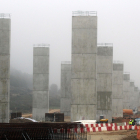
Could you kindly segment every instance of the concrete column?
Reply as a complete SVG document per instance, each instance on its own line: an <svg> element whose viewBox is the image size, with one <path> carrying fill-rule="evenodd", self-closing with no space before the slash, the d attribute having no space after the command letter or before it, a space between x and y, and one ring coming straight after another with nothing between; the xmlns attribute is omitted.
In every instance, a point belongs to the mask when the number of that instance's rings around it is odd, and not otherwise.
<svg viewBox="0 0 140 140"><path fill-rule="evenodd" d="M71 89L72 96L71 105L71 121L84 120L91 120L96 119L96 61L97 41L97 18L96 13L92 12L92 13L85 11L87 12L83 12L79 13L73 15L72 20L72 63L71 68L72 66Z"/></svg>
<svg viewBox="0 0 140 140"><path fill-rule="evenodd" d="M130 74L128 73L124 73L123 78L123 109L130 109L130 89L129 91L130 85Z"/></svg>
<svg viewBox="0 0 140 140"><path fill-rule="evenodd" d="M136 108L138 108L139 102L138 104L139 100L139 92L138 87L134 87L134 103Z"/></svg>
<svg viewBox="0 0 140 140"><path fill-rule="evenodd" d="M140 107L140 89L139 91L139 99L138 106L138 110Z"/></svg>
<svg viewBox="0 0 140 140"><path fill-rule="evenodd" d="M45 121L45 113L48 113L49 111L49 48L47 47L34 47L33 50L33 110L32 108L33 117L34 119L39 120ZM42 46L40 45L35 45L38 46Z"/></svg>
<svg viewBox="0 0 140 140"><path fill-rule="evenodd" d="M134 101L134 82L132 81L130 81L130 106L129 104L130 108L130 109L134 109L135 108Z"/></svg>
<svg viewBox="0 0 140 140"><path fill-rule="evenodd" d="M62 114L63 112L65 116L70 116L71 104L71 62L62 62L61 65L61 95L60 110Z"/></svg>
<svg viewBox="0 0 140 140"><path fill-rule="evenodd" d="M123 64L121 62L117 62L117 61L113 63L113 84L112 99L112 116L115 117L123 117Z"/></svg>
<svg viewBox="0 0 140 140"><path fill-rule="evenodd" d="M108 120L110 122L112 122L112 78L113 60L113 48L111 44L111 46L103 45L98 44L97 53L97 112L96 119L99 120L100 116L100 115L104 115Z"/></svg>
<svg viewBox="0 0 140 140"><path fill-rule="evenodd" d="M8 123L9 121L9 107L10 89L10 48L11 30L11 22L10 15L6 14L0 14L0 123Z"/></svg>

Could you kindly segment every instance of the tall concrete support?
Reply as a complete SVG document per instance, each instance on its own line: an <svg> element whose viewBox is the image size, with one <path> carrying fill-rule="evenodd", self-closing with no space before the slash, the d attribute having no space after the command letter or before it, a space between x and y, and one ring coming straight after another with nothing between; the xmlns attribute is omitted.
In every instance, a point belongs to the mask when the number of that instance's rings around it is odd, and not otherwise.
<svg viewBox="0 0 140 140"><path fill-rule="evenodd" d="M45 113L48 113L49 111L49 47L46 46L48 45L38 45L40 44L34 46L38 46L33 48L33 107L32 111L33 115L33 118L37 120L41 120L44 121L45 119ZM39 46L44 46L42 47L38 47Z"/></svg>
<svg viewBox="0 0 140 140"><path fill-rule="evenodd" d="M0 123L8 123L9 121L9 109L10 87L10 48L11 30L11 22L10 15L8 14L0 14Z"/></svg>
<svg viewBox="0 0 140 140"><path fill-rule="evenodd" d="M134 87L134 104L137 109L139 105L139 91L138 87Z"/></svg>
<svg viewBox="0 0 140 140"><path fill-rule="evenodd" d="M123 109L130 109L130 89L129 91L130 85L130 74L128 73L124 73L123 78Z"/></svg>
<svg viewBox="0 0 140 140"><path fill-rule="evenodd" d="M130 108L130 109L134 109L135 108L134 101L134 82L132 81L130 81L130 106L129 104Z"/></svg>
<svg viewBox="0 0 140 140"><path fill-rule="evenodd" d="M83 12L77 13L79 12L73 12L72 23L72 61L71 68L72 66L71 72L72 70L71 81L71 91L72 95L71 102L71 121L75 121L84 119L89 120L97 119L96 118L96 61L97 41L97 19L96 12L89 12L85 11L87 12Z"/></svg>
<svg viewBox="0 0 140 140"><path fill-rule="evenodd" d="M114 61L113 66L113 84L112 99L112 116L115 117L123 117L123 63L122 63L118 61Z"/></svg>
<svg viewBox="0 0 140 140"><path fill-rule="evenodd" d="M62 62L61 65L61 94L60 109L61 113L64 113L65 116L70 116L71 104L71 62L67 61L69 62Z"/></svg>
<svg viewBox="0 0 140 140"><path fill-rule="evenodd" d="M110 123L112 120L112 78L113 60L113 49L112 44L108 44L110 43L106 44L98 44L97 53L97 112L96 119L98 120L100 119L100 115L104 115L108 120Z"/></svg>
<svg viewBox="0 0 140 140"><path fill-rule="evenodd" d="M139 92L139 98L138 107L139 107L138 110L140 107L140 89Z"/></svg>

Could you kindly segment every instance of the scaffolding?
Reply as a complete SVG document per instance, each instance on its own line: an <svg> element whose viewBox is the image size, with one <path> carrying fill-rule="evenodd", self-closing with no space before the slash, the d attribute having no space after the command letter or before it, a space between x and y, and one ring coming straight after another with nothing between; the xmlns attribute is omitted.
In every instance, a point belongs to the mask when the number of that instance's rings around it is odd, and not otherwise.
<svg viewBox="0 0 140 140"><path fill-rule="evenodd" d="M37 47L49 47L51 45L49 44L41 43L43 44L35 44L32 46Z"/></svg>
<svg viewBox="0 0 140 140"><path fill-rule="evenodd" d="M97 12L95 11L73 11L72 14L74 16L97 16Z"/></svg>
<svg viewBox="0 0 140 140"><path fill-rule="evenodd" d="M11 18L11 15L6 13L0 13L0 18Z"/></svg>
<svg viewBox="0 0 140 140"><path fill-rule="evenodd" d="M113 45L113 43L97 43L97 47L112 47Z"/></svg>
<svg viewBox="0 0 140 140"><path fill-rule="evenodd" d="M123 64L123 61L113 60L113 63L116 64Z"/></svg>
<svg viewBox="0 0 140 140"><path fill-rule="evenodd" d="M61 64L71 64L71 61L62 61Z"/></svg>

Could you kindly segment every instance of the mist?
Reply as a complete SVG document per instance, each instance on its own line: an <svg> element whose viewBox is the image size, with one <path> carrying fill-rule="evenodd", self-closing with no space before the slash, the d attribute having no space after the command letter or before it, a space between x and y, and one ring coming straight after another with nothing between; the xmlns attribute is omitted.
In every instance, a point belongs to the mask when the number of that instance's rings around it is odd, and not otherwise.
<svg viewBox="0 0 140 140"><path fill-rule="evenodd" d="M87 11L97 11L98 21L98 43L113 43L113 50L114 55L112 59L124 62L124 72L130 72L130 78L135 81L135 86L139 86L140 82L139 78L140 68L139 62L140 58L139 52L140 52L140 13L140 7L139 9L140 1L138 0L101 0L40 0L9 0L0 0L0 13L11 13L11 63L11 68L13 68L23 72L24 73L33 74L33 45L43 43L50 44L50 67L49 84L57 84L60 89L60 79L61 61L71 61L71 49L72 11L78 11L76 10Z"/></svg>

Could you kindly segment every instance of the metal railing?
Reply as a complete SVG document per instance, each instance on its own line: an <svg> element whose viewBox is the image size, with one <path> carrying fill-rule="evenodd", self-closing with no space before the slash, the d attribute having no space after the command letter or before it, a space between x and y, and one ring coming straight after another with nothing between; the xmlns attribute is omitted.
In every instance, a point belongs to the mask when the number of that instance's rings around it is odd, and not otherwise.
<svg viewBox="0 0 140 140"><path fill-rule="evenodd" d="M71 64L71 61L62 61L61 64Z"/></svg>
<svg viewBox="0 0 140 140"><path fill-rule="evenodd" d="M123 64L123 61L113 60L113 63L116 64Z"/></svg>
<svg viewBox="0 0 140 140"><path fill-rule="evenodd" d="M85 127L81 124L75 123L25 123L7 124L2 124L1 122L0 127L0 139L5 140L38 140L42 139L47 140L67 140L65 139L74 140L87 140L87 131Z"/></svg>
<svg viewBox="0 0 140 140"><path fill-rule="evenodd" d="M51 45L49 44L41 43L43 44L35 44L32 46L37 47L49 47Z"/></svg>
<svg viewBox="0 0 140 140"><path fill-rule="evenodd" d="M73 11L72 14L72 16L97 16L97 12L95 11Z"/></svg>
<svg viewBox="0 0 140 140"><path fill-rule="evenodd" d="M6 13L0 13L0 18L11 18L11 15Z"/></svg>
<svg viewBox="0 0 140 140"><path fill-rule="evenodd" d="M113 43L97 43L97 47L104 47L113 46Z"/></svg>
<svg viewBox="0 0 140 140"><path fill-rule="evenodd" d="M124 72L124 74L130 74L130 72Z"/></svg>

